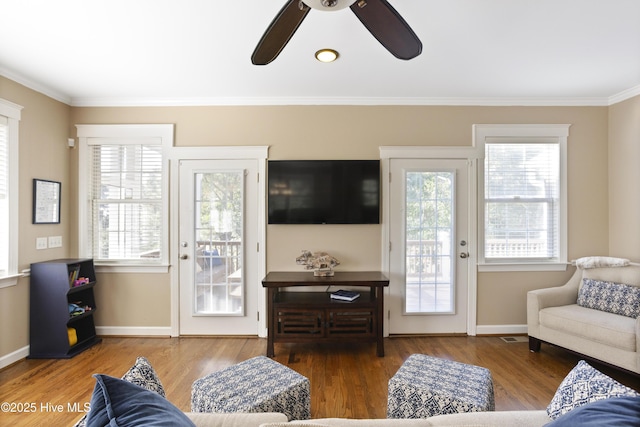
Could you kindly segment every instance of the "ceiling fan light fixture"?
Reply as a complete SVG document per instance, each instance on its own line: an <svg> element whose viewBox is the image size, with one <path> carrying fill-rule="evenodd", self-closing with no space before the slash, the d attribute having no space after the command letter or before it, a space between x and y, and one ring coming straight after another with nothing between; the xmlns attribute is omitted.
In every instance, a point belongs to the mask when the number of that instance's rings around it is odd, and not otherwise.
<svg viewBox="0 0 640 427"><path fill-rule="evenodd" d="M328 11L334 11L344 9L352 5L356 0L301 0L304 4L313 9Z"/></svg>
<svg viewBox="0 0 640 427"><path fill-rule="evenodd" d="M331 49L320 49L322 50L318 50L315 54L315 58L319 61L325 63L329 63L334 61L339 57L339 53L335 50Z"/></svg>
<svg viewBox="0 0 640 427"><path fill-rule="evenodd" d="M255 65L266 65L273 61L287 44L312 8L327 11L334 11L349 7L367 30L395 57L402 60L409 60L421 54L422 44L420 40L400 14L385 0L286 0L284 5L272 21L257 45L251 57L251 62ZM338 57L336 52L334 59Z"/></svg>

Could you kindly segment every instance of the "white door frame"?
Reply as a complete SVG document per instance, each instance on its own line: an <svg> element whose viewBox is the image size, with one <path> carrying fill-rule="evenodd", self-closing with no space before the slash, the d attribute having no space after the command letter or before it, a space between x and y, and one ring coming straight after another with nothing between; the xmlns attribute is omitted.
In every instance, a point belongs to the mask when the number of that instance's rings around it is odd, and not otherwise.
<svg viewBox="0 0 640 427"><path fill-rule="evenodd" d="M476 147L413 146L412 146L380 146L382 185L382 235L381 256L383 271L386 275L390 275L390 200L389 196L390 182L390 159L466 159L469 163L468 185L469 191L468 209L467 216L468 220L469 256L467 260L468 276L467 315L467 334L475 337L477 328L477 255L478 251L477 244L477 179L479 154ZM385 321L384 328L384 335L389 337L389 325ZM387 287L384 294L389 295L390 291Z"/></svg>
<svg viewBox="0 0 640 427"><path fill-rule="evenodd" d="M258 160L258 176L260 181L258 187L258 200L266 200L266 164L269 146L217 146L215 147L173 147L168 157L170 172L170 193L169 197L170 213L170 236L169 243L171 310L171 337L179 336L179 253L179 160L236 160L249 159ZM266 219L265 203L258 203L258 210L257 214L260 218L258 226L258 277L264 277L266 273ZM259 314L258 323L258 336L267 337L266 320L266 303L265 292L259 292L257 301Z"/></svg>

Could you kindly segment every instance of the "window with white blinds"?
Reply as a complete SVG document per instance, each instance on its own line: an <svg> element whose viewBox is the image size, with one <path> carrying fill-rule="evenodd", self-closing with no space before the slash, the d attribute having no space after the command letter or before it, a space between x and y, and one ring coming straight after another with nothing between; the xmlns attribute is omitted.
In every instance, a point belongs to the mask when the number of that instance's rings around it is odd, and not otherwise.
<svg viewBox="0 0 640 427"><path fill-rule="evenodd" d="M99 140L90 141L92 179L90 187L92 251L94 260L101 261L144 260L151 262L160 259L162 251L163 192L162 148L160 139L151 142L123 141L119 144L111 142L104 144Z"/></svg>
<svg viewBox="0 0 640 427"><path fill-rule="evenodd" d="M18 242L19 206L18 183L19 173L18 169L19 161L18 153L19 145L19 125L22 107L7 100L0 98L0 288L16 285L19 277L18 268Z"/></svg>
<svg viewBox="0 0 640 427"><path fill-rule="evenodd" d="M8 271L9 237L9 208L8 175L9 171L8 166L8 121L6 117L0 115L0 276L6 276Z"/></svg>
<svg viewBox="0 0 640 427"><path fill-rule="evenodd" d="M555 260L559 258L560 190L559 160L559 147L557 143L486 143L485 148L485 194L484 199L485 259Z"/></svg>
<svg viewBox="0 0 640 427"><path fill-rule="evenodd" d="M567 210L566 149L569 125L552 124L548 125L474 125L474 139L483 156L479 166L478 255L479 271L504 271L557 270L566 269L567 255Z"/></svg>
<svg viewBox="0 0 640 427"><path fill-rule="evenodd" d="M156 125L77 125L79 144L79 179L78 183L80 236L79 251L82 256L91 257L97 265L111 272L165 272L168 265L168 214L169 208L168 171L165 163L168 150L173 144L174 125L160 124Z"/></svg>

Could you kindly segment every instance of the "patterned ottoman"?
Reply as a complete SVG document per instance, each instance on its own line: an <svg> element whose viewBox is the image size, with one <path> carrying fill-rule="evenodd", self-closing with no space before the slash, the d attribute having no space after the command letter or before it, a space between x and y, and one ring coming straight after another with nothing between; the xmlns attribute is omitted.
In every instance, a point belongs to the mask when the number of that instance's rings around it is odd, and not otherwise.
<svg viewBox="0 0 640 427"><path fill-rule="evenodd" d="M310 418L310 385L308 379L287 367L264 356L259 356L210 374L195 381L192 386L191 407L191 412L211 412L222 413L245 412L277 412L285 414L289 420L305 420Z"/></svg>
<svg viewBox="0 0 640 427"><path fill-rule="evenodd" d="M490 371L485 368L419 354L414 354L408 358L393 377L389 380L387 418L425 418L436 415L466 412L489 411L495 410L495 405L493 383Z"/></svg>

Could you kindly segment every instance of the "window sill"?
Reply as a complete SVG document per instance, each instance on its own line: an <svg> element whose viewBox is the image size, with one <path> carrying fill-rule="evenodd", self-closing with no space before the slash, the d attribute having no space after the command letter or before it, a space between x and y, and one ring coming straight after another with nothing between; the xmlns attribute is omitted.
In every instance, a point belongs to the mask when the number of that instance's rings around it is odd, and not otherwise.
<svg viewBox="0 0 640 427"><path fill-rule="evenodd" d="M5 277L0 277L0 289L9 287L16 286L18 282L18 279L24 275L22 274L12 274L14 275L3 276Z"/></svg>
<svg viewBox="0 0 640 427"><path fill-rule="evenodd" d="M168 273L169 269L169 264L163 264L153 265L135 264L137 265L100 263L101 264L95 264L95 271L101 273L146 273L161 274Z"/></svg>
<svg viewBox="0 0 640 427"><path fill-rule="evenodd" d="M566 271L569 263L557 263L488 263L478 264L478 272L520 272L543 271Z"/></svg>

